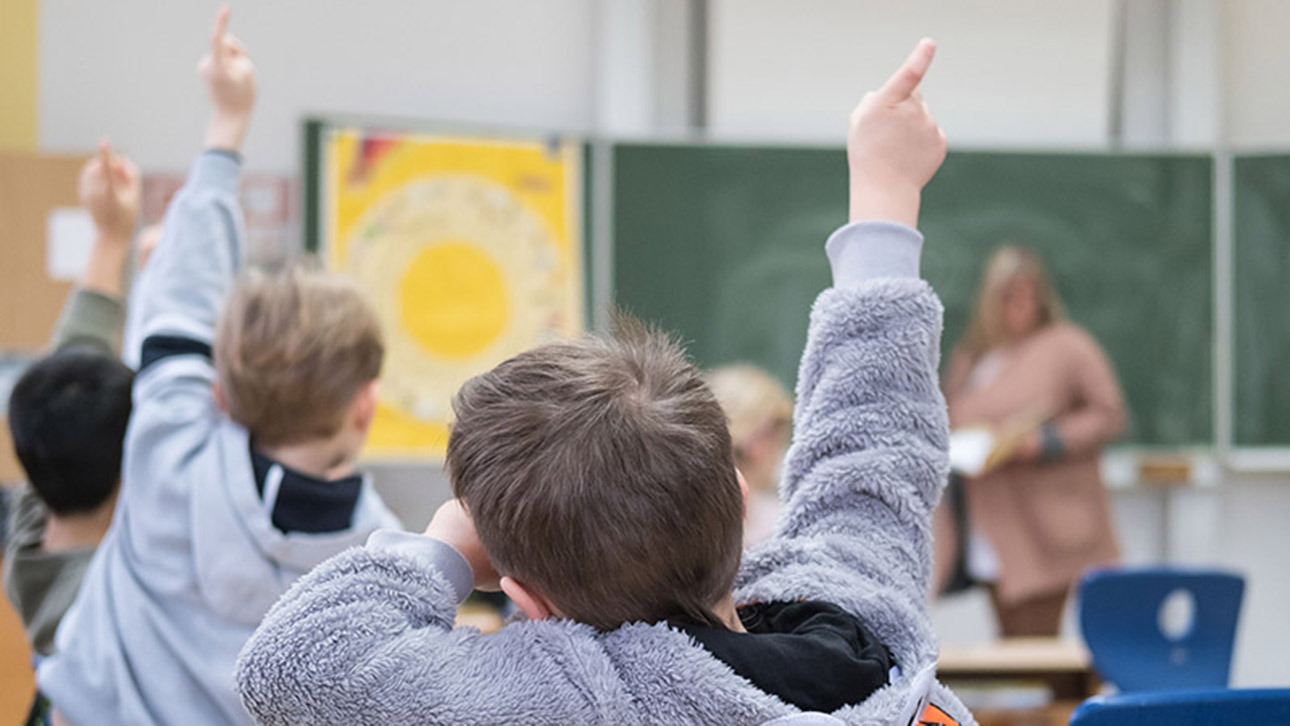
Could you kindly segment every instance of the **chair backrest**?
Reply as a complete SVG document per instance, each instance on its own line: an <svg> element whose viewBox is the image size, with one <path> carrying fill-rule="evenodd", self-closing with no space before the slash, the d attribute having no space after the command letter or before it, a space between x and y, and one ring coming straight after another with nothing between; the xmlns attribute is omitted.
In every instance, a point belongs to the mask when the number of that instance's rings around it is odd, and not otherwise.
<svg viewBox="0 0 1290 726"><path fill-rule="evenodd" d="M1169 568L1120 568L1090 572L1080 583L1078 608L1080 626L1098 672L1124 692L1151 690L1225 687L1228 683L1234 641L1244 589L1244 577L1225 571Z"/></svg>
<svg viewBox="0 0 1290 726"><path fill-rule="evenodd" d="M1187 691L1163 691L1098 697L1088 700L1075 711L1069 726L1250 726L1260 724L1290 724L1290 689L1244 690L1206 689Z"/></svg>

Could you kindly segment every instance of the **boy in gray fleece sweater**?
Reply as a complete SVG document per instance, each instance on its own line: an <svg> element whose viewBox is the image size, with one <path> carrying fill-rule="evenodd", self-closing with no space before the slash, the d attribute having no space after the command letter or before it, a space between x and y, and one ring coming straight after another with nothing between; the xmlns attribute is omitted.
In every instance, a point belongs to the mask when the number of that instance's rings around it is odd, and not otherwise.
<svg viewBox="0 0 1290 726"><path fill-rule="evenodd" d="M941 323L941 304L917 274L922 237L915 231L921 189L944 159L945 140L916 89L934 53L925 40L883 88L866 96L850 117L851 221L826 243L835 282L815 303L798 383L795 432L780 493L785 507L774 538L740 557L741 487L721 410L699 374L667 340L635 328L616 339L553 344L524 353L466 384L458 395L447 463L457 499L441 508L423 536L382 532L302 578L272 609L241 655L236 678L245 704L262 724L606 724L973 723L957 699L935 680L936 647L926 609L929 568L929 516L946 478L947 417L936 379ZM505 590L528 617L491 635L453 626L454 609L473 587Z"/></svg>
<svg viewBox="0 0 1290 726"><path fill-rule="evenodd" d="M207 132L206 148L167 213L163 237L144 272L135 301L141 327L141 365L133 388L134 406L125 440L123 482L113 523L87 571L79 595L57 631L54 654L38 666L38 686L70 723L151 726L249 723L234 690L232 674L238 652L270 606L295 579L329 557L361 543L376 529L399 525L353 465L372 418L383 348L375 315L351 286L328 276L295 272L277 277L251 276L234 285L241 258L241 222L236 197L240 167L239 152L255 97L253 69L239 42L226 34L227 10L218 18L203 71L215 112Z"/></svg>

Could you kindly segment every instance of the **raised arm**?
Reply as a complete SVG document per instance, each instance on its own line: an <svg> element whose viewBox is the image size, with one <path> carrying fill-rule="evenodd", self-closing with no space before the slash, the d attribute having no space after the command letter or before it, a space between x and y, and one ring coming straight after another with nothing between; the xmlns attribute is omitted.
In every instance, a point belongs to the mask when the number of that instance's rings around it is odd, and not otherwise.
<svg viewBox="0 0 1290 726"><path fill-rule="evenodd" d="M241 215L236 196L241 166L240 151L248 127L255 96L254 69L239 40L228 34L229 10L221 9L211 34L209 51L201 63L201 71L213 109L205 140L205 151L195 162L186 184L170 205L160 240L145 273L145 285L139 296L145 349L141 367L146 369L177 347L210 349L221 304L240 266L242 240ZM169 339L158 345L157 337ZM187 344L177 344L173 339L184 340Z"/></svg>
<svg viewBox="0 0 1290 726"><path fill-rule="evenodd" d="M211 355L217 320L225 297L237 274L242 254L242 222L237 196L241 162L240 151L255 97L254 70L240 43L227 33L229 17L227 7L219 12L201 70L213 108L203 153L196 159L185 186L168 206L161 239L141 277L135 297L141 345L139 371L134 390L135 405L126 445L126 497L148 497L153 485L161 486L194 448L203 445L217 418L213 387L215 376Z"/></svg>
<svg viewBox="0 0 1290 726"><path fill-rule="evenodd" d="M53 348L86 347L113 356L120 355L119 340L125 318L123 280L124 267L140 209L141 187L138 170L129 159L112 151L105 140L100 145L98 155L83 166L79 181L79 194L82 205L89 211L95 230L95 237L88 262L76 287L68 297L53 336Z"/></svg>
<svg viewBox="0 0 1290 726"><path fill-rule="evenodd" d="M784 506L776 539L747 555L735 597L741 602L770 599L822 599L837 603L869 622L887 643L904 638L892 629L918 628L928 638L924 612L930 569L930 515L947 476L947 415L937 379L942 310L938 299L917 273L922 237L915 231L922 188L945 158L945 139L917 90L935 47L925 40L881 90L866 95L851 117L848 141L851 194L851 223L834 234L827 244L835 285L820 295L812 310L807 344L799 372L794 442L788 454L781 495Z"/></svg>
<svg viewBox="0 0 1290 726"><path fill-rule="evenodd" d="M615 699L604 697L615 684L606 677L603 693L585 693L572 683L568 670L613 673L600 648L589 644L588 626L554 619L507 627L487 637L472 628L453 629L456 608L475 584L496 586L496 576L458 505L452 501L438 511L425 536L385 531L374 533L366 547L353 549L328 561L298 581L270 611L243 650L236 671L236 686L247 709L260 724L445 723L577 723L595 709L607 724L621 720L606 710ZM504 675L489 665L506 662Z"/></svg>

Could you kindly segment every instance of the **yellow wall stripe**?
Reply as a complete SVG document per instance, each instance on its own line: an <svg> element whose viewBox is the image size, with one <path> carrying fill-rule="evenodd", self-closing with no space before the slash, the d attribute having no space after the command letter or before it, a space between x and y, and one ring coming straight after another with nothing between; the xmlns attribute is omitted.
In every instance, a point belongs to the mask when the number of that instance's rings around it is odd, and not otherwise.
<svg viewBox="0 0 1290 726"><path fill-rule="evenodd" d="M37 64L38 10L39 0L4 0L4 9L0 13L0 149L35 151L37 143L37 96L38 74Z"/></svg>

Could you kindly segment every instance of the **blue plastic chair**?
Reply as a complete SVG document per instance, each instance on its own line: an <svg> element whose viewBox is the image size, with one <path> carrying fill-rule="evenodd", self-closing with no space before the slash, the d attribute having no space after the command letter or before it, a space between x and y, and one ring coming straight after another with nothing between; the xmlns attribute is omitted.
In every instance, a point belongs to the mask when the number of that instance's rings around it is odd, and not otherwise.
<svg viewBox="0 0 1290 726"><path fill-rule="evenodd" d="M1207 689L1192 691L1164 691L1096 697L1085 702L1072 715L1070 726L1252 726L1266 724L1290 724L1290 689L1245 690Z"/></svg>
<svg viewBox="0 0 1290 726"><path fill-rule="evenodd" d="M1168 568L1124 568L1094 571L1084 577L1079 588L1079 623L1097 672L1124 693L1137 691L1227 687L1236 631L1244 588L1244 577L1224 571ZM1162 613L1168 599L1186 606L1189 599L1192 605L1190 623L1169 633Z"/></svg>

